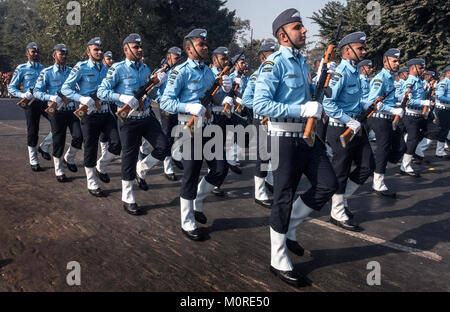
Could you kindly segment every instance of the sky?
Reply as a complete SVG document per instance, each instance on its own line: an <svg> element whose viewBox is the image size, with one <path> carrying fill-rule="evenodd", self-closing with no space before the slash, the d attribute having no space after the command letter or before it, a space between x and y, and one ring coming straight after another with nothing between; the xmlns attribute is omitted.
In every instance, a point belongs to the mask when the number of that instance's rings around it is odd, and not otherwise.
<svg viewBox="0 0 450 312"><path fill-rule="evenodd" d="M289 8L296 8L300 13L304 24L307 30L307 42L316 41L319 37L312 37L319 34L319 27L308 18L312 16L315 11L322 9L329 0L244 0L228 0L225 6L230 10L236 10L236 14L239 18L250 20L250 24L253 29L254 35L253 33L254 39L260 39L273 38L272 33L272 22L280 13ZM340 2L345 3L345 0L340 0ZM250 39L250 36L246 39Z"/></svg>

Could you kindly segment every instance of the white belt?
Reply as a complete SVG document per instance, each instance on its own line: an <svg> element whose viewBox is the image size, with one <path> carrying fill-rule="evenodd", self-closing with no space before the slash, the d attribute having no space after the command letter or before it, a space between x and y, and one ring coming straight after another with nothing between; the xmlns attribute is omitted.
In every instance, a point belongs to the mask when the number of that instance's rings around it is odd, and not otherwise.
<svg viewBox="0 0 450 312"><path fill-rule="evenodd" d="M69 104L65 105L64 103L60 104L57 104L57 110L70 109L75 109L76 105L75 107L75 102L70 101ZM52 103L52 101L48 101L48 105L51 105Z"/></svg>
<svg viewBox="0 0 450 312"><path fill-rule="evenodd" d="M220 113L224 111L225 107L226 106L215 106L212 108L212 112Z"/></svg>
<svg viewBox="0 0 450 312"><path fill-rule="evenodd" d="M268 124L268 130L272 132L291 132L302 133L304 130L305 124L303 123L291 123L273 122L269 121Z"/></svg>
<svg viewBox="0 0 450 312"><path fill-rule="evenodd" d="M436 108L439 109L448 109L446 110L450 109L450 104L440 102L436 102Z"/></svg>
<svg viewBox="0 0 450 312"><path fill-rule="evenodd" d="M422 114L422 110L417 110L406 107L406 108L405 112L409 114L413 114L420 115Z"/></svg>
<svg viewBox="0 0 450 312"><path fill-rule="evenodd" d="M129 114L129 117L142 117L149 116L150 114L150 109L148 108L144 111L137 111L137 110L132 112L132 113Z"/></svg>
<svg viewBox="0 0 450 312"><path fill-rule="evenodd" d="M341 121L336 119L335 119L331 117L329 117L329 123L333 123L345 125L346 124Z"/></svg>
<svg viewBox="0 0 450 312"><path fill-rule="evenodd" d="M192 115L183 114L179 113L181 114L178 114L178 121L181 123L189 123L189 122L191 119Z"/></svg>

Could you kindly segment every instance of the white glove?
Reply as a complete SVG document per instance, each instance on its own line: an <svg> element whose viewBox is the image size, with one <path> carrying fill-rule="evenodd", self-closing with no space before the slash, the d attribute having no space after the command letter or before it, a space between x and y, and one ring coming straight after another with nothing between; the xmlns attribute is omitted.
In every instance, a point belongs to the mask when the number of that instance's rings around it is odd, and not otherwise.
<svg viewBox="0 0 450 312"><path fill-rule="evenodd" d="M327 64L327 69L328 69L327 73L330 74L334 74L336 70L336 66L337 67L335 62L331 62Z"/></svg>
<svg viewBox="0 0 450 312"><path fill-rule="evenodd" d="M350 119L349 123L348 121L346 125L346 126L353 130L354 133L358 133L361 129L361 123L358 121L354 119Z"/></svg>
<svg viewBox="0 0 450 312"><path fill-rule="evenodd" d="M159 83L156 85L155 86L155 87L159 87L164 84L167 80L168 76L167 73L163 72L159 72L157 75L158 79L159 79Z"/></svg>
<svg viewBox="0 0 450 312"><path fill-rule="evenodd" d="M124 95L120 95L119 97L119 101L130 106L132 109L136 108L139 102L134 96Z"/></svg>
<svg viewBox="0 0 450 312"><path fill-rule="evenodd" d="M234 84L235 82L238 86L239 84L239 87L242 87L242 79L238 77L237 76L234 80Z"/></svg>
<svg viewBox="0 0 450 312"><path fill-rule="evenodd" d="M242 99L240 97L236 97L235 99L238 104L242 105Z"/></svg>
<svg viewBox="0 0 450 312"><path fill-rule="evenodd" d="M232 106L233 106L234 102L233 103L233 98L228 96L226 97L225 97L222 103L222 105L224 105L228 104Z"/></svg>
<svg viewBox="0 0 450 312"><path fill-rule="evenodd" d="M33 94L30 92L25 92L27 93L22 93L21 96L22 99L26 99L30 101L31 100L34 98Z"/></svg>
<svg viewBox="0 0 450 312"><path fill-rule="evenodd" d="M390 114L391 113L395 115L398 115L401 119L404 115L404 113L403 109L399 108L393 108L390 110Z"/></svg>
<svg viewBox="0 0 450 312"><path fill-rule="evenodd" d="M87 97L81 96L79 100L82 105L87 105L85 106L92 107L95 103L95 102L91 97Z"/></svg>
<svg viewBox="0 0 450 312"><path fill-rule="evenodd" d="M376 106L377 106L376 109L376 110L381 111L383 108L383 102L378 102Z"/></svg>
<svg viewBox="0 0 450 312"><path fill-rule="evenodd" d="M427 107L431 106L431 101L429 100L422 100L421 103L422 106L427 106Z"/></svg>
<svg viewBox="0 0 450 312"><path fill-rule="evenodd" d="M408 96L409 100L413 99L412 98L412 93L409 93Z"/></svg>
<svg viewBox="0 0 450 312"><path fill-rule="evenodd" d="M192 103L186 105L186 113L199 117L200 117L204 116L206 112L206 108L202 105L199 103Z"/></svg>
<svg viewBox="0 0 450 312"><path fill-rule="evenodd" d="M55 95L51 96L50 97L50 101L53 102L57 103L58 105L62 104L62 100L59 96Z"/></svg>
<svg viewBox="0 0 450 312"><path fill-rule="evenodd" d="M232 82L230 77L225 75L223 76L222 77L222 88L225 93L229 93L231 91L233 83Z"/></svg>
<svg viewBox="0 0 450 312"><path fill-rule="evenodd" d="M312 117L313 118L320 119L322 115L322 106L319 102L313 101L309 101L303 105L300 106L301 108L300 116L303 117L308 118Z"/></svg>

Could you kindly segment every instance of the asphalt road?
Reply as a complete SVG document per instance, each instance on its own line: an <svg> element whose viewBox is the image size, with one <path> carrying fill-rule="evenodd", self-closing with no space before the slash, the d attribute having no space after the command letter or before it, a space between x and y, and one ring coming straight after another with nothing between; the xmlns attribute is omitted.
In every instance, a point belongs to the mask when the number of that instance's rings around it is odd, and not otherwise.
<svg viewBox="0 0 450 312"><path fill-rule="evenodd" d="M162 166L155 167L147 177L150 188L148 192L136 190L137 202L147 210L146 216L132 217L124 212L121 203L120 158L110 166L111 184L102 185L109 195L106 199L97 199L88 194L81 155L76 156L80 171L76 174L66 173L73 182L62 185L55 180L52 162L40 160L45 172L33 173L28 165L24 113L15 104L16 100L0 100L0 291L157 291L170 292L187 291L274 292L371 291L449 291L450 223L450 161L435 159L433 148L425 155L433 162L420 168L423 177L418 179L394 175L399 167L389 166L386 182L399 195L397 200L383 199L370 192L371 179L350 201L350 208L356 213L355 220L366 230L358 234L346 232L328 223L329 204L319 213L315 213L297 231L298 240L308 250L304 257L291 256L296 269L311 281L311 286L299 289L286 285L269 273L270 251L268 218L271 212L253 203L253 163L243 162L243 177L230 173L223 188L228 193L224 200L211 195L205 202L205 212L209 220L205 228L209 239L201 244L191 241L184 237L180 230L179 194L180 182L169 182L162 174ZM66 279L71 270L67 265L73 261L79 262L81 270L81 286L69 286ZM369 263L375 261L379 264L381 285L368 286ZM48 121L41 119L40 140L51 130ZM298 194L307 188L307 181L302 181Z"/></svg>

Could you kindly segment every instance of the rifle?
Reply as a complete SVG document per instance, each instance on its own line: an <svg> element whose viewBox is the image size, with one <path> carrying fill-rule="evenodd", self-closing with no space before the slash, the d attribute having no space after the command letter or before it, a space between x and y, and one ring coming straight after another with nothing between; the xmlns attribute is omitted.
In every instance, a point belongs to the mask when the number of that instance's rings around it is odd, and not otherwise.
<svg viewBox="0 0 450 312"><path fill-rule="evenodd" d="M156 74L154 74L147 83L143 86L137 91L135 91L133 96L138 100L139 104L140 110L144 110L144 105L145 97L160 81ZM125 104L121 109L117 111L116 115L123 121L125 122L132 110L128 104ZM168 73L172 68L177 66L184 60L180 57L178 61L172 66L163 67L160 72Z"/></svg>
<svg viewBox="0 0 450 312"><path fill-rule="evenodd" d="M435 105L434 96L435 92L435 88L433 86L437 80L433 79L430 84L431 88L430 98L432 102L431 103L431 107L429 108L426 106L424 106L422 113L423 116L427 118L433 112Z"/></svg>
<svg viewBox="0 0 450 312"><path fill-rule="evenodd" d="M58 104L56 102L52 102L45 111L47 113L52 116L54 116L56 112ZM68 105L69 103L68 99L59 91L58 90L57 94L62 100L64 104L64 105Z"/></svg>
<svg viewBox="0 0 450 312"><path fill-rule="evenodd" d="M16 104L23 109L25 109L35 101L35 98L31 99L33 100L29 100L25 98L21 100ZM33 94L34 89L32 88L28 91L32 94Z"/></svg>
<svg viewBox="0 0 450 312"><path fill-rule="evenodd" d="M83 105L73 113L81 120L83 120L88 114L89 109L87 105ZM95 91L93 94L89 95L95 102L95 105L97 110L101 110L101 107L100 100L97 96L97 94Z"/></svg>
<svg viewBox="0 0 450 312"><path fill-rule="evenodd" d="M240 58L244 54L245 50L241 52L241 53L236 60L236 62L230 62L221 72L217 77L213 84L208 91L207 91L202 99L200 99L200 103L206 108L206 112L205 116L208 120L211 118L211 113L209 109L210 104L212 101L214 96L220 91L221 85L222 77L229 74L231 69ZM185 127L185 129L190 129L192 135L194 132L194 125L196 116L192 116L188 123Z"/></svg>
<svg viewBox="0 0 450 312"><path fill-rule="evenodd" d="M325 89L325 94L327 97L331 97L331 90L329 87L329 83L332 75L327 72L328 70L327 65L334 60L335 56L335 50L340 33L342 25L342 21L340 21L337 31L334 38L331 41L325 53L324 57L321 62L319 69L319 76L315 91L313 97L312 96L313 101L319 101L321 94ZM303 138L310 147L314 146L316 133L316 124L317 120L314 118L308 118L303 135Z"/></svg>
<svg viewBox="0 0 450 312"><path fill-rule="evenodd" d="M401 104L401 108L405 111L407 106L408 105L410 100L409 98L409 94L411 94L414 86L418 80L416 80L413 84L406 92L402 100ZM396 131L400 118L400 115L396 115L392 124L394 132L395 131Z"/></svg>
<svg viewBox="0 0 450 312"><path fill-rule="evenodd" d="M378 104L384 102L386 98L387 98L395 91L395 87L389 92L383 96L378 97L369 107L370 110L367 114L367 111L364 113L362 118L359 118L363 121L364 121L372 117L372 115L376 112ZM348 128L340 137L341 144L343 148L346 148L348 144L353 138L355 134L351 128ZM362 127L358 133L358 136L362 136Z"/></svg>

